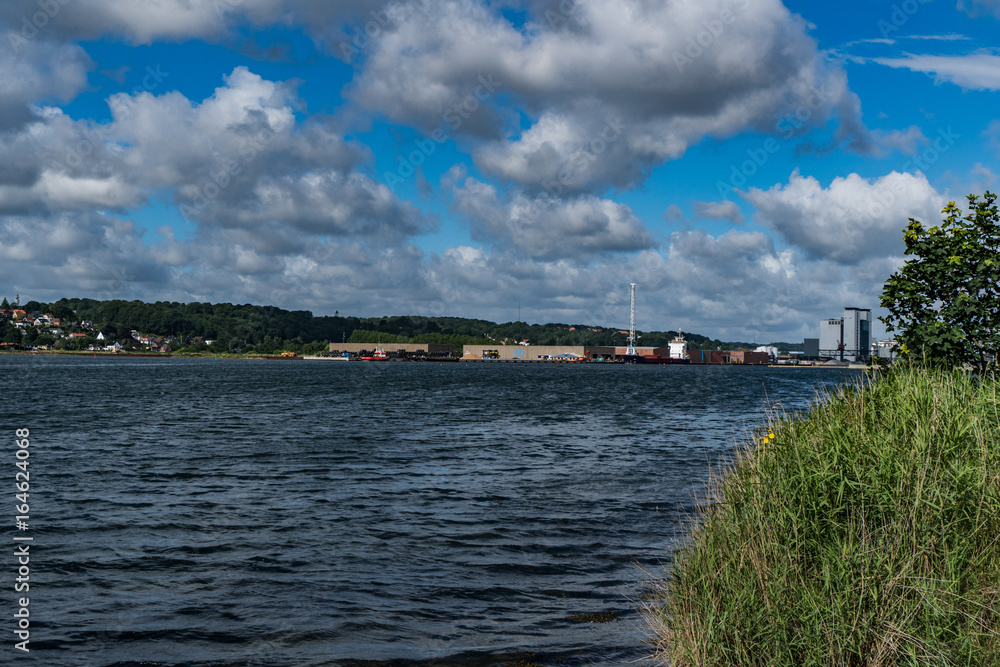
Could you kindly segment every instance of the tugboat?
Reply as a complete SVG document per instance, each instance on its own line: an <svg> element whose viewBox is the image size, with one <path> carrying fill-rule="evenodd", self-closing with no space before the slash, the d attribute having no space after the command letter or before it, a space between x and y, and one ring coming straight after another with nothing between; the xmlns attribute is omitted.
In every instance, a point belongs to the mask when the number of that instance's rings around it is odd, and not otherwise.
<svg viewBox="0 0 1000 667"><path fill-rule="evenodd" d="M361 361L388 361L389 358L385 351L380 347L376 347L372 355L359 357Z"/></svg>

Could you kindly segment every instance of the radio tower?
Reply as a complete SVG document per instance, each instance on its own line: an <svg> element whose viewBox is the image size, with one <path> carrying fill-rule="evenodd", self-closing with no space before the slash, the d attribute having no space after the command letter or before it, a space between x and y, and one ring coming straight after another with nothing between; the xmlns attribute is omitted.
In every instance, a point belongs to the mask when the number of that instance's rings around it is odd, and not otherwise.
<svg viewBox="0 0 1000 667"><path fill-rule="evenodd" d="M635 328L636 320L635 293L636 283L630 283L630 324L628 344L626 355L631 356L636 356L636 350L635 345L636 339L636 330Z"/></svg>

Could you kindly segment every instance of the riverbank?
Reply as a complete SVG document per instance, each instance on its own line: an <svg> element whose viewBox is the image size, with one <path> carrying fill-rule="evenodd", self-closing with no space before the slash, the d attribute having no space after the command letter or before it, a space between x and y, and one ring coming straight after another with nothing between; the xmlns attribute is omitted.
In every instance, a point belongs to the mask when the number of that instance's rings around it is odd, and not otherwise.
<svg viewBox="0 0 1000 667"><path fill-rule="evenodd" d="M5 351L0 354L12 356L48 356L101 358L110 359L147 358L170 359L234 359L303 360L302 355L293 357L274 355L243 354L223 353L167 353L131 352L83 351L40 350L36 351L19 351Z"/></svg>
<svg viewBox="0 0 1000 667"><path fill-rule="evenodd" d="M675 554L673 568L647 612L659 657L674 667L721 665L1000 665L1000 451L998 380L979 380L958 372L947 374L898 369L861 389L845 389L796 419L778 415L742 453L733 469L718 481L691 532L689 544Z"/></svg>

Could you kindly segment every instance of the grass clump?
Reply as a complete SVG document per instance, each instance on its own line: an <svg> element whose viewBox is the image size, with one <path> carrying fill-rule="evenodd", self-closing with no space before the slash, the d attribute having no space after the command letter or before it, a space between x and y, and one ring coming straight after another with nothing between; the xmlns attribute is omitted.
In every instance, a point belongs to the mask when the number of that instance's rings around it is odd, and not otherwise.
<svg viewBox="0 0 1000 667"><path fill-rule="evenodd" d="M702 508L687 545L675 555L673 567L647 611L659 657L674 667L763 665L850 666L917 665L1000 666L1000 402L997 379L974 379L959 373L899 369L861 387L844 388L800 418L772 418L765 432L753 440L712 492L717 501Z"/></svg>

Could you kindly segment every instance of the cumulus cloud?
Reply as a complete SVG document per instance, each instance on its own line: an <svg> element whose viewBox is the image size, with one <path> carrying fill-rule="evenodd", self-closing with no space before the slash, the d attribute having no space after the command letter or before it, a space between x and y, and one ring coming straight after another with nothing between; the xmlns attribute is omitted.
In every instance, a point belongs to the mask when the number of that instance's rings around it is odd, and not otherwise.
<svg viewBox="0 0 1000 667"><path fill-rule="evenodd" d="M0 283L11 285L25 284L27 275L31 277L31 286L34 291L51 289L53 295L60 291L63 297L69 280L79 291L118 299L112 294L123 294L125 280L131 285L163 284L169 273L146 249L141 238L142 234L132 221L95 212L81 212L44 216L0 216Z"/></svg>
<svg viewBox="0 0 1000 667"><path fill-rule="evenodd" d="M870 60L883 65L933 75L937 84L952 83L968 90L1000 90L1000 55L991 50L984 50L969 55L951 56L908 54L898 58L874 58Z"/></svg>
<svg viewBox="0 0 1000 667"><path fill-rule="evenodd" d="M675 231L663 251L645 250L629 256L609 255L584 266L568 258L551 261L529 258L518 252L486 251L482 248L458 247L427 263L432 284L446 285L454 308L499 321L514 320L518 298L529 320L627 326L629 314L628 284L636 281L640 329L678 329L710 333L724 340L767 341L814 336L818 320L841 313L845 303L877 305L882 282L898 265L899 259L876 258L859 266L847 267L829 260L810 260L791 247L780 251L765 233L731 230L716 237L702 230ZM491 297L485 301L480 296L486 291Z"/></svg>
<svg viewBox="0 0 1000 667"><path fill-rule="evenodd" d="M703 219L727 220L735 224L741 224L744 220L743 214L736 203L731 201L707 202L695 201L694 206L697 217Z"/></svg>
<svg viewBox="0 0 1000 667"><path fill-rule="evenodd" d="M497 240L510 246L529 257L548 260L569 257L584 261L596 255L647 249L656 245L650 233L626 205L587 195L568 200L555 200L531 197L518 192L503 202L494 186L467 177L463 183L452 188L456 210L470 219L474 238L490 241Z"/></svg>
<svg viewBox="0 0 1000 667"><path fill-rule="evenodd" d="M936 219L945 202L943 197L931 186L924 175L894 172L874 180L865 179L857 174L835 178L828 188L823 188L816 178L802 176L797 169L791 176L787 185L777 185L769 190L752 189L742 196L756 208L756 221L780 234L785 241L801 250L811 259L826 259L843 264L854 265L871 259L897 257L902 254L903 245L901 231L910 217L932 222Z"/></svg>
<svg viewBox="0 0 1000 667"><path fill-rule="evenodd" d="M433 295L435 290L420 282L422 253L406 241L433 228L433 221L363 173L368 152L348 144L327 119L296 120L298 102L293 87L237 68L209 98L195 103L177 92L122 94L110 97L111 120L103 124L73 119L54 107L41 108L25 127L0 134L0 281L19 286L30 275L32 291L39 298L65 296L66 279L83 293L105 298L246 300L258 303L296 304L323 310L353 287L353 304L360 307L382 290L399 298ZM178 239L170 226L162 226L155 237L129 219L129 212L154 200L173 199L178 217L187 215L192 235ZM328 289L329 281L340 281L336 290Z"/></svg>
<svg viewBox="0 0 1000 667"><path fill-rule="evenodd" d="M46 19L34 19L41 9L38 0L6 0L0 6L0 21L20 31L26 21L38 31L69 40L97 38L108 35L123 38L134 44L148 44L157 40L182 40L194 38L221 38L246 25L263 26L277 25L304 26L318 36L329 38L340 33L340 26L345 21L367 18L383 4L383 0L218 0L192 2L188 0L158 0L152 3L133 0L77 0L53 3Z"/></svg>
<svg viewBox="0 0 1000 667"><path fill-rule="evenodd" d="M580 193L609 184L624 188L638 181L651 166L678 157L704 137L724 137L749 128L775 131L777 123L800 106L812 103L810 125L822 125L836 116L842 137L863 151L871 148L859 120L857 99L849 91L843 71L823 61L803 22L777 1L713 0L697 3L578 0L563 21L550 22L544 14L533 14L524 27L511 24L494 8L476 3L445 0L439 3L404 4L393 7L391 26L372 44L350 94L358 104L401 122L425 128L437 127L453 104L479 94L481 107L455 128L456 133L489 138L506 130L511 138L482 142L475 155L478 164L490 174L537 192L544 188L553 195ZM496 93L483 89L483 76L496 81ZM531 120L522 131L516 116L523 110Z"/></svg>
<svg viewBox="0 0 1000 667"><path fill-rule="evenodd" d="M66 296L67 279L82 293L93 297L247 302L373 315L392 312L513 319L519 297L529 319L626 325L628 282L639 282L643 328L685 327L735 340L750 340L756 330L811 333L817 318L835 313L844 302L876 303L875 288L894 268L890 242L858 264L831 239L839 219L856 243L889 228L888 217L860 224L848 213L868 195L893 194L919 203L934 194L922 177L891 175L873 182L813 188L796 174L787 186L746 194L761 219L792 244L779 249L768 235L742 228L717 236L686 228L661 243L628 206L607 198L607 186L633 187L653 168L708 137L723 138L748 129L773 133L796 110L809 110L803 132L827 127L857 152L914 151L924 140L918 129L870 134L860 123L859 105L840 66L824 59L804 22L777 1L525 0L514 2L335 0L156 1L72 0L31 37L0 44L0 281L42 300ZM348 97L364 109L427 132L443 127L476 161L482 181L455 170L443 189L472 236L434 254L416 247L411 238L434 229L434 221L369 177L373 157L366 148L345 140L341 120L308 115L293 83L270 80L238 67L205 100L177 92L164 72L145 91L110 96L107 122L80 119L53 106L84 91L94 65L75 41L105 38L136 44L195 39L228 42L251 39L256 26L301 27L334 54L358 66ZM148 232L130 214L153 201L166 203L188 222ZM39 9L37 0L0 2L0 28L16 29ZM696 202L697 216L741 222L743 214L734 202ZM666 218L683 221L683 212L671 206ZM120 83L124 70L105 72Z"/></svg>
<svg viewBox="0 0 1000 667"><path fill-rule="evenodd" d="M70 100L87 86L87 72L93 67L93 63L82 49L75 45L55 43L37 38L32 40L10 41L15 32L7 31L6 37L0 37L0 125L0 131L19 128L32 120L36 115L31 106L47 98ZM0 21L0 34L4 26Z"/></svg>
<svg viewBox="0 0 1000 667"><path fill-rule="evenodd" d="M391 244L432 229L434 225L411 204L400 201L388 188L359 171L367 157L364 150L347 144L325 120L295 121L297 101L293 87L266 80L240 66L209 99L195 104L178 92L119 94L108 99L113 119L104 125L72 120L57 109L48 109L26 131L0 136L0 162L10 165L0 176L0 214L76 211L99 208L121 212L144 204L155 194L170 193L181 214L195 224L236 228L254 240L256 249L279 251L299 232L320 236L368 238Z"/></svg>

